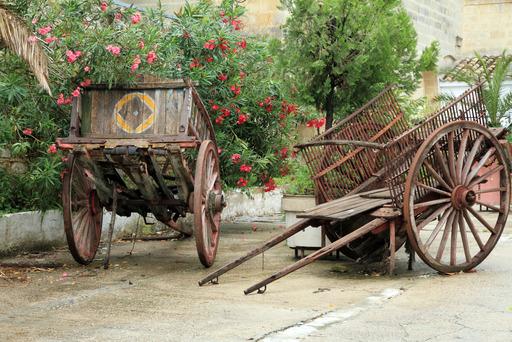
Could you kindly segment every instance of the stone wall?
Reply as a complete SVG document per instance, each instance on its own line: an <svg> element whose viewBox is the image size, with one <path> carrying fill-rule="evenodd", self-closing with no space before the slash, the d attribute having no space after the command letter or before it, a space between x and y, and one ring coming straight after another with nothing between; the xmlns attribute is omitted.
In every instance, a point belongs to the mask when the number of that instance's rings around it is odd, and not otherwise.
<svg viewBox="0 0 512 342"><path fill-rule="evenodd" d="M475 50L482 54L495 55L500 54L504 49L508 48L510 54L512 45L512 0L465 0L463 15L463 37L462 52L464 56L472 56Z"/></svg>

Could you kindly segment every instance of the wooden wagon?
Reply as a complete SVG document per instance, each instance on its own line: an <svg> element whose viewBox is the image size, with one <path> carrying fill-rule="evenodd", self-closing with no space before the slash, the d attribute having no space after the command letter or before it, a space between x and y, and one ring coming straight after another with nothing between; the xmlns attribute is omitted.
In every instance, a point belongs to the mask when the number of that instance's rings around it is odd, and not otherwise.
<svg viewBox="0 0 512 342"><path fill-rule="evenodd" d="M380 259L389 261L389 273L393 272L395 252L408 240L413 257L415 252L428 265L440 272L449 273L471 270L484 260L496 244L504 228L510 206L510 160L498 139L505 134L505 129L487 129L486 111L482 97L482 83L468 91L415 127L409 127L390 87L386 89L371 101L324 133L306 144L298 145L310 170L315 185L317 205L298 216L301 220L261 246L205 277L199 283L217 282L219 276L309 226L323 227L331 243L249 288L244 293L263 292L268 284L334 251L340 251L349 257L361 261ZM500 206L487 203L477 198L484 192L499 194ZM497 174L500 178L499 187L484 189L478 186ZM493 218L485 217L475 210L475 203L498 212Z"/></svg>
<svg viewBox="0 0 512 342"><path fill-rule="evenodd" d="M221 184L218 153L213 128L208 114L192 84L182 81L146 81L129 86L110 88L101 85L91 86L73 102L69 137L57 139L57 146L68 153L62 195L65 231L70 251L77 262L87 264L93 260L99 245L102 228L103 207L112 212L109 234L109 248L105 264L107 267L113 228L116 214L127 216L135 212L145 217L151 212L156 219L179 231L178 219L190 212L194 214L194 232L199 259L204 266L209 267L214 263L219 240L221 211L225 205Z"/></svg>

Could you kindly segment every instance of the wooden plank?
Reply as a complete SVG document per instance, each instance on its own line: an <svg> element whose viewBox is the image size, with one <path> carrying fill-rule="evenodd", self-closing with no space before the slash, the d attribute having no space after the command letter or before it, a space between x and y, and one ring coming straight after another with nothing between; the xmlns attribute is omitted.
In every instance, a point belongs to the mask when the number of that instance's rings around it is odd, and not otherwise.
<svg viewBox="0 0 512 342"><path fill-rule="evenodd" d="M91 124L92 126L91 117L91 94L87 92L81 96L80 107L80 134L82 135L86 135L91 133Z"/></svg>
<svg viewBox="0 0 512 342"><path fill-rule="evenodd" d="M155 119L154 126L152 132L158 135L166 135L165 128L167 111L166 113L166 94L171 90L163 89L155 91L155 102L157 107L157 111Z"/></svg>
<svg viewBox="0 0 512 342"><path fill-rule="evenodd" d="M180 111L182 104L183 99L180 95L184 92L180 89L173 89L168 91L166 95L165 106L165 134L170 135L177 135L179 122Z"/></svg>
<svg viewBox="0 0 512 342"><path fill-rule="evenodd" d="M376 228L386 223L387 219L377 218L348 234L336 241L299 260L295 263L287 267L245 290L244 293L247 294L251 293L264 287L270 283L285 276L290 273L307 265L317 260L323 256L331 253L337 250L351 242L367 234Z"/></svg>
<svg viewBox="0 0 512 342"><path fill-rule="evenodd" d="M370 200L366 199L365 202L360 203L359 205L348 208L345 207L333 208L328 211L301 214L297 215L297 218L311 218L327 220L336 220L340 221L379 207L392 202L391 199L378 199Z"/></svg>
<svg viewBox="0 0 512 342"><path fill-rule="evenodd" d="M339 205L340 202L349 200L350 199L359 197L364 195L368 195L374 193L380 192L385 190L383 187L382 189L378 189L369 191L363 193L355 194L343 197L335 200L320 204L310 209L306 210L306 212L309 212L318 209Z"/></svg>

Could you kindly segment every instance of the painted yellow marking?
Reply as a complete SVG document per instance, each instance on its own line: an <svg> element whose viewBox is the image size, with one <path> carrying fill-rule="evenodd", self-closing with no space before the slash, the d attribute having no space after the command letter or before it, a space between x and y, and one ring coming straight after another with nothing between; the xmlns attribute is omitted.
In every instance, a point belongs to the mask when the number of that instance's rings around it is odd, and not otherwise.
<svg viewBox="0 0 512 342"><path fill-rule="evenodd" d="M157 111L156 105L153 99L149 95L142 93L129 93L124 96L118 101L114 107L114 114L116 123L119 128L128 133L142 133L153 125ZM124 105L138 98L151 110L151 114L139 125L135 128L121 116L120 112Z"/></svg>

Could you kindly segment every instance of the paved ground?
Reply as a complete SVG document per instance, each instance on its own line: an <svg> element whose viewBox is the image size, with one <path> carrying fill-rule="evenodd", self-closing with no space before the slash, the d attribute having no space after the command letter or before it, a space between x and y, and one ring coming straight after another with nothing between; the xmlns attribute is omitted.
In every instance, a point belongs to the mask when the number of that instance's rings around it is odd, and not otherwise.
<svg viewBox="0 0 512 342"><path fill-rule="evenodd" d="M399 254L397 277L379 276L347 261L322 260L272 284L263 295L244 295L242 290L276 270L294 261L292 251L283 245L265 254L263 271L261 256L220 278L220 285L197 287L197 280L209 272L201 267L196 256L193 240L138 242L133 255L127 255L132 245L128 242L119 242L114 246L113 267L106 271L99 268L100 261L88 267L77 266L65 250L34 256L24 256L16 260L39 260L64 262L67 266L53 270L35 269L28 271L0 268L0 329L2 341L70 341L74 340L145 341L232 341L255 340L278 341L298 340L317 341L512 341L512 230L508 226L506 234L494 251L475 273L446 276L437 275L419 260L413 272L406 271L407 259L403 252ZM249 224L225 226L216 266L232 259L256 244L283 229L280 225L257 224L255 233Z"/></svg>

